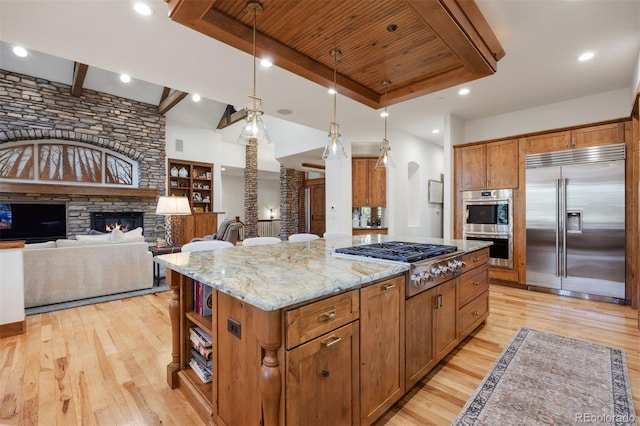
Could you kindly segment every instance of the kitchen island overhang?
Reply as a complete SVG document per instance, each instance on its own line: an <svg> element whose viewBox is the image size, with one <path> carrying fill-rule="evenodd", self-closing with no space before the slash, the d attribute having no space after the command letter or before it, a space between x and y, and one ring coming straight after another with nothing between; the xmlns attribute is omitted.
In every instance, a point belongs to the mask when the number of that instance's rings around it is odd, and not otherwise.
<svg viewBox="0 0 640 426"><path fill-rule="evenodd" d="M234 424L260 422L267 424L286 424L288 408L285 399L288 379L286 369L289 351L285 341L288 314L299 307L318 305L336 295L337 311L347 306L357 310L359 290L401 276L405 283L409 265L393 262L345 259L333 256L334 248L391 240L388 236L375 235L279 244L253 247L235 247L219 251L180 253L158 256L157 261L171 270L166 279L173 293L169 306L173 337L172 360L168 366L167 381L172 388L180 386L204 419L212 418L220 424ZM189 329L200 321L212 331L214 343L213 384L205 387L188 378ZM193 280L211 287L215 294L214 315L208 319L196 318L189 311L193 309ZM490 244L476 241L411 238L416 243L453 244L466 253L477 252ZM359 404L353 404L351 424L358 424L369 421L360 421ZM242 335L234 336L229 330L229 319L239 322ZM239 354L247 365L239 366L236 360L225 359ZM353 325L359 330L356 310ZM404 305L404 287L400 293ZM400 320L404 331L404 315Z"/></svg>

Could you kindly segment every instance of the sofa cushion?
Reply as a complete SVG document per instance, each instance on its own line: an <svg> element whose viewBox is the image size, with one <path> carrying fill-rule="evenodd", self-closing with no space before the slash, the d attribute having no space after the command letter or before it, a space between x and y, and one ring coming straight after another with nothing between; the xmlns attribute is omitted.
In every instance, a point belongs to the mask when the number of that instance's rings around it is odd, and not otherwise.
<svg viewBox="0 0 640 426"><path fill-rule="evenodd" d="M110 242L114 243L123 242L141 242L145 240L142 234L143 229L139 227L135 229L128 232L124 232L120 230L116 229L113 230L110 235Z"/></svg>
<svg viewBox="0 0 640 426"><path fill-rule="evenodd" d="M24 247L25 250L37 249L54 248L56 247L56 242L54 241L46 241L48 242L34 243L26 244Z"/></svg>
<svg viewBox="0 0 640 426"><path fill-rule="evenodd" d="M80 240L64 239L56 240L55 245L57 248L81 246L86 246L101 245L108 244L110 241L92 240L84 240L86 241Z"/></svg>
<svg viewBox="0 0 640 426"><path fill-rule="evenodd" d="M81 235L76 235L76 240L81 241L106 242L110 240L110 234L92 235L83 235L79 234Z"/></svg>

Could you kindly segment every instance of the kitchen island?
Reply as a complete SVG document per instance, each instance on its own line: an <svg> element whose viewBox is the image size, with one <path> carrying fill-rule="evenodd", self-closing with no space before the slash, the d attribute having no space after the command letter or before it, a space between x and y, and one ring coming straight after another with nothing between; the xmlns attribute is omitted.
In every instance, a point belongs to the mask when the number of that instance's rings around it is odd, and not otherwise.
<svg viewBox="0 0 640 426"><path fill-rule="evenodd" d="M467 272L415 297L404 299L410 265L396 262L347 259L332 255L336 248L390 240L388 236L374 235L250 247L235 247L219 251L180 253L158 256L158 260L168 268L167 281L173 293L169 308L172 325L172 359L167 368L167 384L181 389L204 420L221 425L370 424L403 395L441 359L488 316L487 243L475 241L430 239L409 239L417 242L455 245L463 251ZM191 356L190 329L199 327L212 336L212 383L203 383L189 366ZM212 288L212 315L201 316L195 312L194 281Z"/></svg>

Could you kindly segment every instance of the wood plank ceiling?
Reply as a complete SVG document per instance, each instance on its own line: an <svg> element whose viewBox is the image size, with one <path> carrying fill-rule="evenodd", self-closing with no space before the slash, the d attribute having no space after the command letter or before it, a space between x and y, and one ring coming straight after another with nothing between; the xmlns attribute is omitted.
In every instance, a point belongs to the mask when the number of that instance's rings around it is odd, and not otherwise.
<svg viewBox="0 0 640 426"><path fill-rule="evenodd" d="M259 0L264 10L257 17L256 51L258 56L269 55L276 65L324 86L332 86L334 61L329 51L339 49L343 55L338 61L337 85L342 94L373 108L383 107L384 96L383 80L392 82L388 90L388 103L392 104L493 74L497 69L497 62L506 54L473 0ZM171 19L248 53L252 53L252 36L253 14L247 9L248 0L166 0L169 6Z"/></svg>

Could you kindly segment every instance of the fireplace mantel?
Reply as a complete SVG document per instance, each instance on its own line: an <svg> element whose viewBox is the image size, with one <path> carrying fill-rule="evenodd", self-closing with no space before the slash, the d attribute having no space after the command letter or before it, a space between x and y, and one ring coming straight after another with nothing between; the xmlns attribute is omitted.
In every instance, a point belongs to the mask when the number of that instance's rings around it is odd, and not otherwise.
<svg viewBox="0 0 640 426"><path fill-rule="evenodd" d="M139 188L98 186L76 185L50 185L39 183L12 183L2 182L0 185L3 193L36 194L55 194L78 195L97 195L110 196L133 197L147 197L154 198L158 196L158 192L157 188Z"/></svg>

